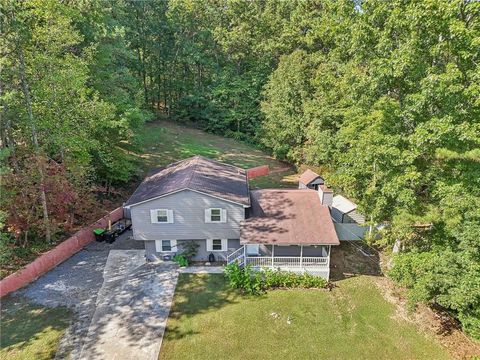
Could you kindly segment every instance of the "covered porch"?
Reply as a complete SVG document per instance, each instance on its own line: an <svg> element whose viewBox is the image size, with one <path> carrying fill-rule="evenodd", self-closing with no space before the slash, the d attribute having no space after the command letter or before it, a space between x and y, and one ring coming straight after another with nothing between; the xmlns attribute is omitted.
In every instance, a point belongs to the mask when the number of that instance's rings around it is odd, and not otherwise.
<svg viewBox="0 0 480 360"><path fill-rule="evenodd" d="M329 276L331 245L286 245L264 244L245 244L234 252L228 255L227 263L237 262L240 265L250 265L255 268L259 269L268 268L273 270L290 271L298 273L307 273L318 276L321 276L328 280Z"/></svg>
<svg viewBox="0 0 480 360"><path fill-rule="evenodd" d="M250 265L256 268L265 268L311 274L324 277L328 280L329 276L330 256L331 246L339 245L339 241L335 231L328 206L322 204L316 191L310 190L291 190L264 189L251 191L251 210L247 219L241 223L240 240L241 247L228 256L227 262L230 263L235 261L241 265Z"/></svg>

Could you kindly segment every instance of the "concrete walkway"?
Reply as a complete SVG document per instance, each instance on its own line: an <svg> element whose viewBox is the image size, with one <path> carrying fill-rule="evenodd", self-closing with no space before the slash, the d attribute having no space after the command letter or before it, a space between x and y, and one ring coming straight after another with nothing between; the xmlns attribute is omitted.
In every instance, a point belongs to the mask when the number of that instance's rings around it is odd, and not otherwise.
<svg viewBox="0 0 480 360"><path fill-rule="evenodd" d="M155 264L145 263L143 250L111 250L104 271L104 282L97 297L96 309L91 321L79 358L84 359L106 359L111 360L130 359L157 360L165 328L173 297L178 275L178 266L166 263L159 263Z"/></svg>
<svg viewBox="0 0 480 360"><path fill-rule="evenodd" d="M187 266L189 267L180 268L179 271L181 273L204 274L219 274L223 273L223 271L224 267L220 266Z"/></svg>

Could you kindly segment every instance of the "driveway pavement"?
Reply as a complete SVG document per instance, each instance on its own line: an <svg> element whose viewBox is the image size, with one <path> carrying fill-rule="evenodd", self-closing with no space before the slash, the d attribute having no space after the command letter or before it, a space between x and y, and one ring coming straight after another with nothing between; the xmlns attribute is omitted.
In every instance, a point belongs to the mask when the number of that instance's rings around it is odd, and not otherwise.
<svg viewBox="0 0 480 360"><path fill-rule="evenodd" d="M50 307L65 306L71 309L74 314L71 324L60 343L56 358L65 360L69 355L71 359L78 359L91 322L92 317L96 309L97 295L104 282L103 275L105 266L110 250L129 249L143 249L143 243L134 241L131 236L131 230L123 234L112 244L93 242L82 250L26 287L12 294L25 297L36 303Z"/></svg>
<svg viewBox="0 0 480 360"><path fill-rule="evenodd" d="M145 263L144 252L137 250L112 250L109 255L104 273L104 283L97 296L96 309L92 318L80 355L80 359L130 359L157 360L178 276L177 266L172 264L164 263L155 264Z"/></svg>

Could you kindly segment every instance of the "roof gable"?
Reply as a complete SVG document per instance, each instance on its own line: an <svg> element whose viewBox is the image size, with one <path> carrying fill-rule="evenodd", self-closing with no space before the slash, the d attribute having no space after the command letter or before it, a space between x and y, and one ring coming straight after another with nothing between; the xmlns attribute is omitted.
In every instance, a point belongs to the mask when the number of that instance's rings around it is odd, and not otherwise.
<svg viewBox="0 0 480 360"><path fill-rule="evenodd" d="M299 182L305 185L307 185L311 183L315 180L319 178L323 179L321 176L309 169L308 169L300 176L299 181Z"/></svg>
<svg viewBox="0 0 480 360"><path fill-rule="evenodd" d="M243 169L199 156L195 156L169 165L163 168L160 168L150 173L139 186L134 193L126 203L125 206L130 206L186 189L192 190L201 193L246 206L250 205L248 185L246 173Z"/></svg>

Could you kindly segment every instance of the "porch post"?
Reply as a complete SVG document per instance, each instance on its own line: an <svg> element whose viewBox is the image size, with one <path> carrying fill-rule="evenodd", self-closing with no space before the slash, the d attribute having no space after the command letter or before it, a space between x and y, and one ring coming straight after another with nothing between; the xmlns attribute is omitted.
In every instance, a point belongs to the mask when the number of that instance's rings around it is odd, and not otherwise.
<svg viewBox="0 0 480 360"><path fill-rule="evenodd" d="M271 259L271 265L273 271L274 268L274 244L272 244Z"/></svg>
<svg viewBox="0 0 480 360"><path fill-rule="evenodd" d="M303 273L303 245L301 245L300 260L300 266Z"/></svg>

